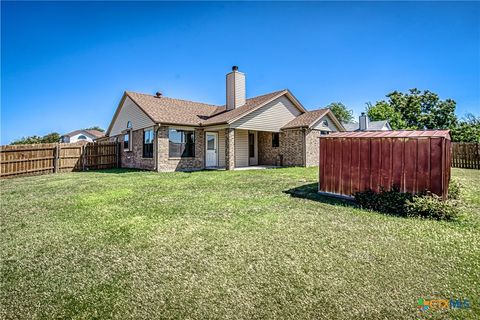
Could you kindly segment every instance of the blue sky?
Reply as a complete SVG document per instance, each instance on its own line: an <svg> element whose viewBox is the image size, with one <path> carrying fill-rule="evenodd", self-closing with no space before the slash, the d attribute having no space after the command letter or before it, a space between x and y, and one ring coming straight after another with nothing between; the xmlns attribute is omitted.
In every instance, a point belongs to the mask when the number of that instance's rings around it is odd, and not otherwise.
<svg viewBox="0 0 480 320"><path fill-rule="evenodd" d="M410 88L428 89L439 94L442 99L451 98L457 101L457 115L462 116L469 111L480 115L480 4L475 2L460 3L440 2L328 2L203 3L57 2L1 2L1 144L28 135L41 135L54 131L61 133L94 125L107 127L124 90L153 93L160 90L167 96L224 105L225 95L225 75L234 64L247 74L247 93L249 97L288 87L308 110L323 107L333 101L342 102L359 114L367 101L375 102L394 90L405 91Z"/></svg>

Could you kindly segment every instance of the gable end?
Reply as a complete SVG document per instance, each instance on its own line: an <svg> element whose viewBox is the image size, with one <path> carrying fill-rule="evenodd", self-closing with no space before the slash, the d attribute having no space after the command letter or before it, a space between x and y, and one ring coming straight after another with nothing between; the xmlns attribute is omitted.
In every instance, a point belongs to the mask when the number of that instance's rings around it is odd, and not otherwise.
<svg viewBox="0 0 480 320"><path fill-rule="evenodd" d="M155 122L125 93L115 113L111 123L107 131L107 135L111 137L121 134L125 130L127 129L127 122L130 121L132 125L132 129L135 130L141 129L155 125Z"/></svg>
<svg viewBox="0 0 480 320"><path fill-rule="evenodd" d="M231 123L231 127L241 129L263 131L279 132L284 125L303 113L287 95L282 95L269 102Z"/></svg>

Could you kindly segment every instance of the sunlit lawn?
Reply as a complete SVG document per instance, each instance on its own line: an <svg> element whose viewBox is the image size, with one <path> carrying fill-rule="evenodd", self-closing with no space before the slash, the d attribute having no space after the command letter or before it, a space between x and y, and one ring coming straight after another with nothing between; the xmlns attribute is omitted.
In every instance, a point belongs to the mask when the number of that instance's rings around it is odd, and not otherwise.
<svg viewBox="0 0 480 320"><path fill-rule="evenodd" d="M0 318L113 318L122 319L173 318L184 319L229 318L394 319L423 317L416 308L418 298L468 298L472 307L468 310L434 311L427 315L439 318L477 318L480 312L480 170L453 170L453 177L464 185L462 197L465 204L460 221L448 222L394 217L361 210L351 205L316 195L316 168L291 168L283 169L226 172L208 171L189 173L159 173L117 170L113 171L62 174L1 180L1 285Z"/></svg>

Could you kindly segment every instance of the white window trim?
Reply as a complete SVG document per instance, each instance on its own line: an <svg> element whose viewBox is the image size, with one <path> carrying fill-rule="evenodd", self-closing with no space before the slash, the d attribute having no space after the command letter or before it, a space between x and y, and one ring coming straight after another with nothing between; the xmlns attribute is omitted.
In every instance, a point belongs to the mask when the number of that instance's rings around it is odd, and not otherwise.
<svg viewBox="0 0 480 320"><path fill-rule="evenodd" d="M197 134L196 127L180 126L168 126L167 133L168 131L168 143L170 143L170 130L190 131L194 132L194 151L195 155L192 157L171 157L170 154L170 150L168 150L168 159L172 160L189 159L195 159L197 156L196 148L197 144Z"/></svg>
<svg viewBox="0 0 480 320"><path fill-rule="evenodd" d="M123 151L126 152L131 152L132 150L132 129L128 129L123 135L124 135L124 138L127 133L129 137L129 141L128 148L123 148ZM124 143L124 140L123 141Z"/></svg>
<svg viewBox="0 0 480 320"><path fill-rule="evenodd" d="M155 136L155 132L154 127L146 127L148 128L144 128L142 134L142 159L149 159L153 159L155 154L155 140L156 142ZM143 153L144 137L144 132L151 130L153 135L153 142L152 140L153 146L153 156L150 158L149 157L145 158L143 157Z"/></svg>

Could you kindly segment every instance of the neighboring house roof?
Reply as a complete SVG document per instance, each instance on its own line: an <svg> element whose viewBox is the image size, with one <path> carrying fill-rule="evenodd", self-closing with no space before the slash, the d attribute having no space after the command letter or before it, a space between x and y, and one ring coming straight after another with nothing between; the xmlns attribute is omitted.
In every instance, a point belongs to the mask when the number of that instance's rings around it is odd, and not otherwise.
<svg viewBox="0 0 480 320"><path fill-rule="evenodd" d="M343 122L342 124L344 127L346 131L355 131L359 129L359 123L353 122L349 122L347 123Z"/></svg>
<svg viewBox="0 0 480 320"><path fill-rule="evenodd" d="M62 135L62 137L71 137L80 134L87 134L95 138L99 138L104 136L104 132L103 132L96 130L86 130L80 129L82 130L76 130L66 134Z"/></svg>
<svg viewBox="0 0 480 320"><path fill-rule="evenodd" d="M289 98L296 107L304 113L305 109L289 90L286 89L247 99L245 104L232 110L227 110L225 105L219 106L197 102L166 97L162 96L158 97L151 95L126 91L118 107L107 131L108 135L126 98L129 97L154 123L198 126L202 126L231 123L272 101L284 95Z"/></svg>
<svg viewBox="0 0 480 320"><path fill-rule="evenodd" d="M369 121L368 126L368 130L371 131L382 130L385 126L389 129L387 130L392 130L388 120L383 120L379 121ZM342 123L346 131L358 131L359 129L359 123L354 122L350 122L348 123Z"/></svg>
<svg viewBox="0 0 480 320"><path fill-rule="evenodd" d="M396 130L392 131L368 131L346 132L336 132L320 137L323 138L327 137L330 138L402 138L425 137L439 137L443 138L450 139L449 130Z"/></svg>

